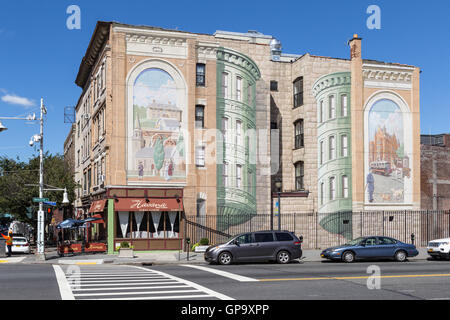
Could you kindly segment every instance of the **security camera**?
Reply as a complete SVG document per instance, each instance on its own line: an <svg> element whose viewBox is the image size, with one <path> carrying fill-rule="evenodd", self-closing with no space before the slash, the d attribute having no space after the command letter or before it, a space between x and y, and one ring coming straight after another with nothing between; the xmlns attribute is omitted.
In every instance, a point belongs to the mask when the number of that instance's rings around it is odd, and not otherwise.
<svg viewBox="0 0 450 320"><path fill-rule="evenodd" d="M34 145L34 141L32 140L31 141L30 139L29 144L31 147Z"/></svg>

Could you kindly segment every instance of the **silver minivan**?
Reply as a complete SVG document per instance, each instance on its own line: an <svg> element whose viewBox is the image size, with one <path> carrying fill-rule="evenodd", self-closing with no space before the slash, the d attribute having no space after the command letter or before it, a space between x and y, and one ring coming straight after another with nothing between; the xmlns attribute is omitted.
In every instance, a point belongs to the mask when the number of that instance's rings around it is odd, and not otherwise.
<svg viewBox="0 0 450 320"><path fill-rule="evenodd" d="M292 260L302 258L301 240L296 235L288 231L270 231L259 231L240 234L232 238L223 244L211 246L205 251L204 257L207 262L227 265L236 262L248 262L271 261L276 261L282 264L288 263Z"/></svg>

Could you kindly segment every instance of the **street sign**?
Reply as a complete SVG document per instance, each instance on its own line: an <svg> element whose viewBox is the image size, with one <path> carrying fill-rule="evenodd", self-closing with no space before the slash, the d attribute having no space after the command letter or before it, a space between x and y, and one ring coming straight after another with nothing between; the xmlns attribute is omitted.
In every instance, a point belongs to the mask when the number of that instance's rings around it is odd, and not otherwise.
<svg viewBox="0 0 450 320"><path fill-rule="evenodd" d="M33 202L44 202L49 201L49 198L33 198Z"/></svg>
<svg viewBox="0 0 450 320"><path fill-rule="evenodd" d="M55 206L58 204L56 202L46 201L44 201L45 206L46 205Z"/></svg>

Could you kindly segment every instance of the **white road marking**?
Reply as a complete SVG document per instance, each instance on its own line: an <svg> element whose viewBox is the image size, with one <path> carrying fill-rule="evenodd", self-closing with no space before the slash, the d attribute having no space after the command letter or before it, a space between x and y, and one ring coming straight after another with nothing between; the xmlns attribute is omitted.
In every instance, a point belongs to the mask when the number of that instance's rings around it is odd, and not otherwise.
<svg viewBox="0 0 450 320"><path fill-rule="evenodd" d="M89 260L58 260L58 264L73 265L81 265L85 264L89 265L91 264L95 265L99 264L103 264L103 259L93 259Z"/></svg>
<svg viewBox="0 0 450 320"><path fill-rule="evenodd" d="M225 295L207 288L190 281L173 276L172 275L155 270L151 270L152 272L161 274L161 275L171 279L173 279L186 284L197 289L207 293L210 295L222 300L234 300L234 299ZM145 268L136 266L127 266L131 268L136 268L142 270L150 270Z"/></svg>
<svg viewBox="0 0 450 320"><path fill-rule="evenodd" d="M129 292L117 292L97 293L87 293L75 294L73 295L77 297L94 296L106 296L127 295L141 295L148 294L152 295L154 294L175 293L191 293L195 292L199 293L202 292L196 289L189 289L187 290L173 290L167 291L169 290L155 291L151 291L135 292L137 291Z"/></svg>
<svg viewBox="0 0 450 320"><path fill-rule="evenodd" d="M75 299L72 293L71 289L64 273L60 266L56 265L53 265L58 285L60 290L61 298L63 300L73 300Z"/></svg>
<svg viewBox="0 0 450 320"><path fill-rule="evenodd" d="M109 290L107 291L114 290L125 290L144 289L161 289L165 288L169 289L174 288L189 288L189 286L188 286L184 284L180 285L176 285L156 286L151 286L135 287L137 286L131 287L125 287L105 288L93 288L75 289L72 291L104 291ZM174 282L173 282L169 284L174 284Z"/></svg>
<svg viewBox="0 0 450 320"><path fill-rule="evenodd" d="M25 259L25 257L8 257L6 258L2 258L0 259L0 263L19 263Z"/></svg>
<svg viewBox="0 0 450 320"><path fill-rule="evenodd" d="M211 298L211 295L206 294L202 295L198 295L187 295L169 296L165 296L147 297L149 296L143 297L136 297L116 298L110 298L90 299L82 299L85 300L152 300L173 299L180 299L184 300L194 298Z"/></svg>
<svg viewBox="0 0 450 320"><path fill-rule="evenodd" d="M139 288L140 285L160 284L174 284L178 283L178 282L174 280L166 281L162 280L158 280L158 281L145 282L133 283L125 282L127 283L107 283L89 284L85 284L73 285L76 287L100 287L117 286L121 286L136 285L136 288Z"/></svg>
<svg viewBox="0 0 450 320"><path fill-rule="evenodd" d="M193 265L189 265L185 264L187 265L180 265L183 266L193 268L212 273L225 277L242 282L256 282L260 280L252 278L251 278L243 276L220 270L218 270L202 266Z"/></svg>

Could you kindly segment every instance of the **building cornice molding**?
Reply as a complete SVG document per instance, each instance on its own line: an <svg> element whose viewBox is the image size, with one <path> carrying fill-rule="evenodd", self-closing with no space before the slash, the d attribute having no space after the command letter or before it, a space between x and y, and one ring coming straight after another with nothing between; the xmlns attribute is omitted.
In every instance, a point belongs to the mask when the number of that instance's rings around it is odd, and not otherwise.
<svg viewBox="0 0 450 320"><path fill-rule="evenodd" d="M243 54L233 50L227 48L219 47L217 50L217 60L222 61L226 63L231 64L244 69L248 72L253 76L255 81L262 77L259 69L255 62L250 58Z"/></svg>
<svg viewBox="0 0 450 320"><path fill-rule="evenodd" d="M408 89L412 89L412 79L414 68L410 67L406 67L391 65L363 64L363 78L365 87L386 88Z"/></svg>
<svg viewBox="0 0 450 320"><path fill-rule="evenodd" d="M351 73L349 72L340 72L338 73L334 73L325 75L321 77L317 80L316 81L313 86L313 95L316 97L323 91L330 88L334 87L345 86L350 86L351 84Z"/></svg>

